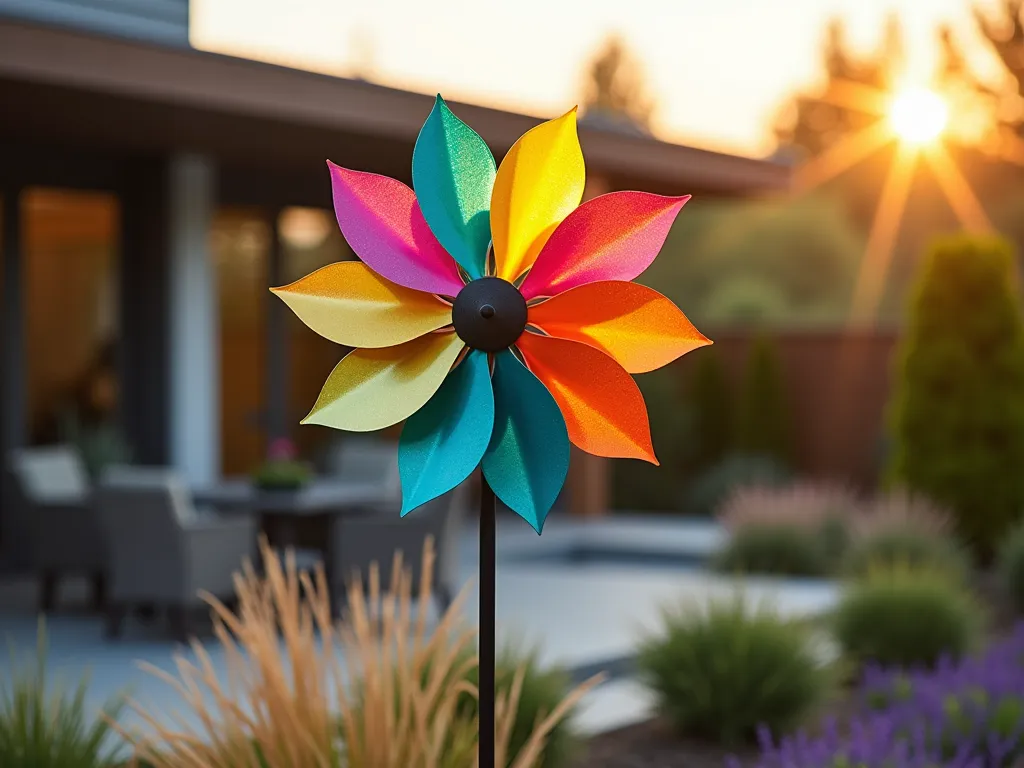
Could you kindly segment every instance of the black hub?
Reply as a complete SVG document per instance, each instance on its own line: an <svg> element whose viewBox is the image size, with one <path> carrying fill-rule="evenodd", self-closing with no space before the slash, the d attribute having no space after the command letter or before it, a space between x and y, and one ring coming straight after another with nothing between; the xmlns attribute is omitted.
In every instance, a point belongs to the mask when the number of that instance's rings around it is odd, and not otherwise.
<svg viewBox="0 0 1024 768"><path fill-rule="evenodd" d="M519 338L527 324L527 302L517 288L509 282L495 277L483 277L467 284L456 297L453 307L453 322L456 333L469 347L488 352L495 352L508 348Z"/></svg>

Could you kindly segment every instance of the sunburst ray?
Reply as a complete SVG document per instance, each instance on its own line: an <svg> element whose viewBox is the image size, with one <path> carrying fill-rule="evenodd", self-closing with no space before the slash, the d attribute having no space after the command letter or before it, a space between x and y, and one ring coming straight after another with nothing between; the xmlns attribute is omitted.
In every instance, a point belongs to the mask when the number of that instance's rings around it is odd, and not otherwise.
<svg viewBox="0 0 1024 768"><path fill-rule="evenodd" d="M863 130L845 137L821 154L805 163L794 173L794 187L799 192L807 192L845 171L862 161L891 141L892 137L885 122L881 120Z"/></svg>
<svg viewBox="0 0 1024 768"><path fill-rule="evenodd" d="M865 254L860 267L851 302L851 325L863 327L873 325L885 282L917 163L918 150L909 144L900 144L884 185L869 236Z"/></svg>
<svg viewBox="0 0 1024 768"><path fill-rule="evenodd" d="M991 232L993 227L978 198L945 147L937 143L926 148L924 154L940 187L962 226L969 231L981 233Z"/></svg>
<svg viewBox="0 0 1024 768"><path fill-rule="evenodd" d="M822 101L854 111L881 116L887 112L890 102L889 94L874 87L848 80L835 80L830 83L828 90L822 95Z"/></svg>

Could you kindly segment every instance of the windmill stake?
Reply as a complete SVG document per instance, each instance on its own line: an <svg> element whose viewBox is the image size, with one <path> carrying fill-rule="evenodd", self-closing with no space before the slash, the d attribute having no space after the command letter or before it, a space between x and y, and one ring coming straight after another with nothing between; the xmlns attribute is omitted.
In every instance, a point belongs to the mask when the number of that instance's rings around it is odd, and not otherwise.
<svg viewBox="0 0 1024 768"><path fill-rule="evenodd" d="M496 557L495 496L481 470L479 582L479 676L479 768L493 768L495 759L495 647Z"/></svg>

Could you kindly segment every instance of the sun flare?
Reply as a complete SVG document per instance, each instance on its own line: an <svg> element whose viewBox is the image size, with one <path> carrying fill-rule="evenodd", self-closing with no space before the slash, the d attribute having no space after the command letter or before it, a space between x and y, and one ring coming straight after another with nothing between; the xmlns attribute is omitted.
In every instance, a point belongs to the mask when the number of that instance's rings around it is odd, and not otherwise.
<svg viewBox="0 0 1024 768"><path fill-rule="evenodd" d="M962 226L969 231L987 232L993 229L984 208L949 151L949 145L963 140L958 136L964 116L958 106L955 114L948 98L927 87L908 85L891 92L859 83L841 82L838 88L833 86L823 99L838 107L878 118L862 129L848 135L802 165L794 175L794 186L805 194L848 170L884 147L896 144L896 150L869 233L867 250L857 278L850 319L852 324L874 324L915 175L922 166L929 169ZM1024 139L1008 131L1002 142L1008 148L1000 154L1005 159L1024 167Z"/></svg>
<svg viewBox="0 0 1024 768"><path fill-rule="evenodd" d="M899 92L894 96L889 106L888 117L891 128L900 139L908 143L919 145L928 144L938 139L946 128L949 117L949 109L945 100L938 94L931 90L923 88L910 88Z"/></svg>

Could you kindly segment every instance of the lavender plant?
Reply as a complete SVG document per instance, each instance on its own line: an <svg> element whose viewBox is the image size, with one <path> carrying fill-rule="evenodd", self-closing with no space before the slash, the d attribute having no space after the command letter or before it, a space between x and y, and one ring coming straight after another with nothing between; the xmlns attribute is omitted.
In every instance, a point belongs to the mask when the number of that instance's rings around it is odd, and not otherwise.
<svg viewBox="0 0 1024 768"><path fill-rule="evenodd" d="M990 647L985 654L956 661L946 657L932 670L866 667L858 692L859 712L844 729L831 722L820 732L812 736L803 731L777 738L763 728L760 734L761 754L756 768L989 768L1002 768L1019 763L1024 756L1024 623L1020 624L1010 637Z"/></svg>

